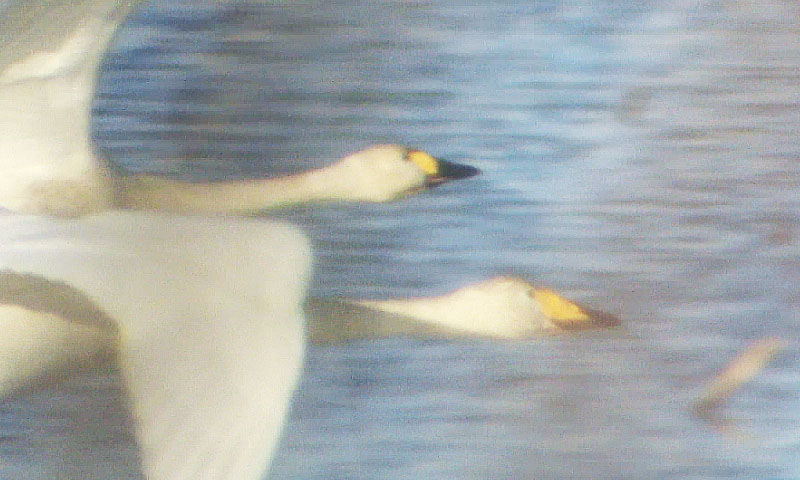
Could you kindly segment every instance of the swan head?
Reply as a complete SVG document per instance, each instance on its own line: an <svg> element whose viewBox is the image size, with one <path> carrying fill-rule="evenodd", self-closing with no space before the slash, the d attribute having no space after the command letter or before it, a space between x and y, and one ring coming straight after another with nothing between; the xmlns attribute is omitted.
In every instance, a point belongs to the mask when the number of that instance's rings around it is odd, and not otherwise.
<svg viewBox="0 0 800 480"><path fill-rule="evenodd" d="M490 332L495 331L501 336L524 337L536 332L551 332L615 326L620 323L618 319L611 315L581 306L561 296L552 290L535 286L524 279L513 277L497 277L480 283L465 287L450 294L450 301L460 311L467 326L476 329L484 329Z"/></svg>
<svg viewBox="0 0 800 480"><path fill-rule="evenodd" d="M342 194L345 199L378 202L390 201L417 193L425 189L440 185L449 181L472 177L481 172L476 168L436 158L423 151L399 145L376 145L349 155L340 160L336 165L339 174L346 178L343 182L345 190Z"/></svg>
<svg viewBox="0 0 800 480"><path fill-rule="evenodd" d="M562 297L550 289L538 287L522 279L514 277L496 277L480 283L467 286L443 296L400 300L368 301L361 303L371 308L411 317L421 321L432 323L473 335L500 338L527 338L541 334L562 332L569 330L619 326L619 319L611 315L584 307Z"/></svg>

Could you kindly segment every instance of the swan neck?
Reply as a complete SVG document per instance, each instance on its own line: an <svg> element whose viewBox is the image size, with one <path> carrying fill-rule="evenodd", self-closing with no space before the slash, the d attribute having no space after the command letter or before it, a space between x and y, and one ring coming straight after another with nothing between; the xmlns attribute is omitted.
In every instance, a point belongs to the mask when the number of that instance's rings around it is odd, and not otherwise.
<svg viewBox="0 0 800 480"><path fill-rule="evenodd" d="M328 166L293 175L274 179L275 185L274 205L330 201L347 200L352 197L348 183L349 174L340 162Z"/></svg>
<svg viewBox="0 0 800 480"><path fill-rule="evenodd" d="M448 301L448 296L443 297L435 297L404 299L374 300L366 300L357 302L362 305L374 309L386 312L444 325L456 328L464 328L463 323L457 320L453 314L453 307L452 302Z"/></svg>
<svg viewBox="0 0 800 480"><path fill-rule="evenodd" d="M343 187L342 174L339 170L338 163L334 165L298 174L275 178L195 183L172 180L167 178L143 175L117 177L115 192L117 207L133 209L167 211L182 213L250 213L265 209L302 203L347 199L347 189Z"/></svg>

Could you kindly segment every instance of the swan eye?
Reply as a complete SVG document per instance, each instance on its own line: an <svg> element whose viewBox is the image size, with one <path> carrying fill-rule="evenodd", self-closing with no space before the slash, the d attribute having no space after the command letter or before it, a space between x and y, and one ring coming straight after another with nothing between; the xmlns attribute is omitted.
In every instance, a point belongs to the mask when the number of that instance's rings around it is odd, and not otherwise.
<svg viewBox="0 0 800 480"><path fill-rule="evenodd" d="M439 161L424 151L418 150L409 150L406 156L406 159L412 162L428 176L435 176L439 174Z"/></svg>

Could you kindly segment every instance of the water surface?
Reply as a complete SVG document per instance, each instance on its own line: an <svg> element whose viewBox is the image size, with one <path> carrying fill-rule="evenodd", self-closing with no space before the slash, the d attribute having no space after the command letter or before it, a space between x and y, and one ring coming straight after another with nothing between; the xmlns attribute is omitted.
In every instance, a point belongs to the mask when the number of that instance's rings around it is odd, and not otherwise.
<svg viewBox="0 0 800 480"><path fill-rule="evenodd" d="M277 2L208 7L177 0L163 0L141 11L124 30L107 62L96 109L95 136L106 156L122 169L162 173L189 179L278 175L321 165L375 142L396 142L419 146L436 155L481 167L484 175L393 204L315 206L268 214L290 219L306 228L316 247L315 295L361 297L437 294L499 273L520 275L623 318L624 329L523 342L383 340L309 349L305 374L270 478L340 479L649 478L800 478L797 317L800 312L800 214L800 38L796 27L800 12L793 2L550 2L506 1L480 5L465 1ZM0 472L19 478L137 478L135 453L114 374L93 376L3 405ZM750 342L767 334L786 338L790 347L710 423L693 417L687 407L709 377Z"/></svg>

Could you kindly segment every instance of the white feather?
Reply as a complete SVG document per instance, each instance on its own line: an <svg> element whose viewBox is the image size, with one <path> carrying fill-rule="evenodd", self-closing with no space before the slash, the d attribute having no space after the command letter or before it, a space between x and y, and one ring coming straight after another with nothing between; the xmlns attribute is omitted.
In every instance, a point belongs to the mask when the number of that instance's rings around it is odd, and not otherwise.
<svg viewBox="0 0 800 480"><path fill-rule="evenodd" d="M73 286L116 321L120 332L120 360L135 419L136 436L142 450L144 469L150 479L258 479L265 471L278 437L301 368L304 339L301 306L310 264L310 250L304 236L289 225L272 222L112 213L89 218L60 221L35 217L0 216L0 271L34 275ZM49 332L42 315L34 318L10 307L0 309L2 322L25 322L14 344L30 346L34 352L81 348L73 342L79 336L88 349L103 344L93 335L75 331L75 319L55 319ZM70 360L70 355L49 359L43 367L42 357L21 355L12 363L4 363L0 378L17 388Z"/></svg>

